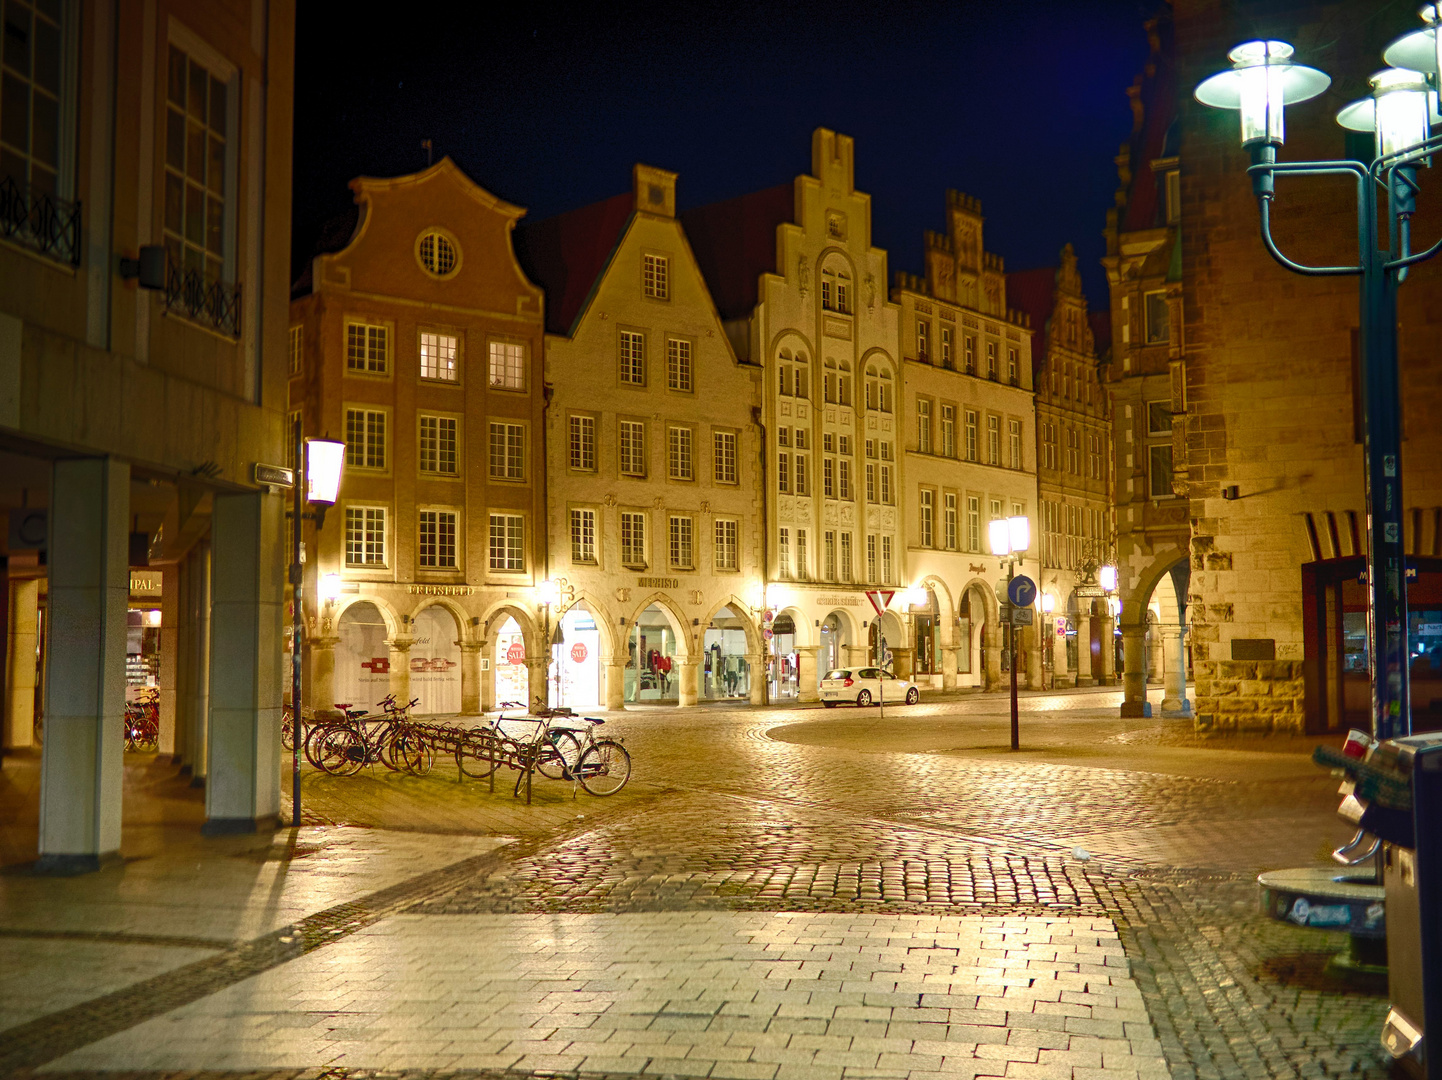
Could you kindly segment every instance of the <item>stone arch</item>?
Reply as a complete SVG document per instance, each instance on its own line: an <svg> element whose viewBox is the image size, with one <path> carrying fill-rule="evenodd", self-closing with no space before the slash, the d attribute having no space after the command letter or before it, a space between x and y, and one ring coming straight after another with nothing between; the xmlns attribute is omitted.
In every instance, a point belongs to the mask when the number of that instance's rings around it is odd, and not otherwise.
<svg viewBox="0 0 1442 1080"><path fill-rule="evenodd" d="M782 615L789 616L795 629L794 637L796 646L807 648L818 646L817 635L811 622L799 608L794 606L787 606L775 612L778 620Z"/></svg>
<svg viewBox="0 0 1442 1080"><path fill-rule="evenodd" d="M583 602L601 630L607 656L612 657L616 656L619 649L613 613L593 594L583 591L577 591L564 606L557 607L552 615L553 625L558 624L573 607Z"/></svg>
<svg viewBox="0 0 1442 1080"><path fill-rule="evenodd" d="M499 600L487 607L481 616L480 633L479 640L488 643L492 638L493 633L503 625L507 617L514 618L520 627L525 638L528 655L535 655L536 651L545 644L539 638L540 631L534 614L526 607L509 600Z"/></svg>
<svg viewBox="0 0 1442 1080"><path fill-rule="evenodd" d="M792 328L785 328L777 333L773 338L768 354L773 357L779 357L783 349L790 348L794 357L797 350L803 351L809 360L818 356L817 351L807 337L799 331Z"/></svg>
<svg viewBox="0 0 1442 1080"><path fill-rule="evenodd" d="M457 643L468 644L474 640L474 628L471 623L471 615L450 597L423 597L405 617L406 624L413 624L423 611L432 607L441 607L450 613L454 619L457 629Z"/></svg>
<svg viewBox="0 0 1442 1080"><path fill-rule="evenodd" d="M1120 582L1118 593L1122 601L1121 626L1144 627L1144 613L1157 586L1177 565L1188 561L1189 555L1180 549L1172 548L1153 557L1144 570ZM1182 604L1186 598L1179 598Z"/></svg>
<svg viewBox="0 0 1442 1080"><path fill-rule="evenodd" d="M745 634L748 652L760 654L764 651L764 644L755 622L754 613L749 605L745 604L740 598L733 595L717 602L701 620L699 628L703 633L716 617L722 607L730 608L742 617L743 629Z"/></svg>
<svg viewBox="0 0 1442 1080"><path fill-rule="evenodd" d="M628 633L642 613L652 606L658 607L672 624L672 628L675 633L678 646L683 649L679 658L683 660L688 660L697 653L693 629L676 602L664 592L656 591L643 598L639 604L634 605L627 621Z"/></svg>
<svg viewBox="0 0 1442 1080"><path fill-rule="evenodd" d="M985 609L985 616L988 622L993 622L999 619L999 606L992 583L980 577L971 577L957 593L958 600L966 595L968 591L974 587L979 591L983 598L983 605Z"/></svg>
<svg viewBox="0 0 1442 1080"><path fill-rule="evenodd" d="M843 269L854 283L857 279L857 268L854 260L845 248L830 244L819 252L816 259L816 264L819 272L831 271L835 268Z"/></svg>
<svg viewBox="0 0 1442 1080"><path fill-rule="evenodd" d="M970 669L970 677L978 679L983 690L994 690L1000 687L1000 661L1003 642L1001 633L999 604L992 583L979 576L972 576L957 592L958 610L964 604L970 612L970 595L980 596L982 608L982 627L972 629L972 638L964 645L968 650L967 665ZM976 632L979 628L982 632L979 637Z"/></svg>
<svg viewBox="0 0 1442 1080"><path fill-rule="evenodd" d="M394 638L403 624L402 616L383 598L379 596L352 594L341 598L334 602L332 612L333 625L339 626L341 617L348 608L360 603L369 603L379 611L385 624L387 638Z"/></svg>

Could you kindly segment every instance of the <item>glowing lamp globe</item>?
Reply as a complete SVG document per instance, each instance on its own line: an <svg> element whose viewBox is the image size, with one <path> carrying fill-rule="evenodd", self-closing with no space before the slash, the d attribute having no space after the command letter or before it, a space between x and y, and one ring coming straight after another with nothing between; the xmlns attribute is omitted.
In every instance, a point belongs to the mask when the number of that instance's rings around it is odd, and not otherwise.
<svg viewBox="0 0 1442 1080"><path fill-rule="evenodd" d="M1098 579L1101 586L1107 592L1116 591L1118 578L1116 566L1105 565L1099 568L1098 575Z"/></svg>
<svg viewBox="0 0 1442 1080"><path fill-rule="evenodd" d="M1233 68L1213 75L1198 85L1194 93L1198 101L1211 107L1239 110L1241 123L1241 140L1244 147L1260 144L1279 146L1284 142L1284 110L1286 105L1302 102L1321 94L1330 84L1330 77L1318 69L1292 63L1293 47L1282 41L1252 41L1238 45L1228 53Z"/></svg>
<svg viewBox="0 0 1442 1080"><path fill-rule="evenodd" d="M328 507L336 502L344 465L345 446L343 442L320 439L308 439L306 443L306 461L308 488L307 502Z"/></svg>
<svg viewBox="0 0 1442 1080"><path fill-rule="evenodd" d="M1434 96L1429 89L1425 75L1417 71L1400 68L1388 68L1373 75L1370 80L1373 90L1371 96L1349 104L1338 113L1337 122L1347 129L1375 133L1378 157L1385 157L1419 145L1428 138Z"/></svg>
<svg viewBox="0 0 1442 1080"><path fill-rule="evenodd" d="M1419 14L1427 27L1403 36L1387 46L1383 53L1384 62L1390 66L1435 75L1442 69L1442 39L1438 33L1439 23L1442 19L1442 15L1437 4L1427 4L1421 8Z"/></svg>
<svg viewBox="0 0 1442 1080"><path fill-rule="evenodd" d="M993 519L988 526L988 538L990 551L994 556L1003 557L1010 554L1010 532L1007 519Z"/></svg>

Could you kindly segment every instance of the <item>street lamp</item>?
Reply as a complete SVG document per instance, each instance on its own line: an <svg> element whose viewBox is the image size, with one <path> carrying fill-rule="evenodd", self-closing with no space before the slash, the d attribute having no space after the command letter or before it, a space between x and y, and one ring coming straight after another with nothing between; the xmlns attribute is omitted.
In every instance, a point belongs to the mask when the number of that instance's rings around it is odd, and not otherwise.
<svg viewBox="0 0 1442 1080"><path fill-rule="evenodd" d="M993 555L1007 561L1008 595L1015 576L1015 565L1017 556L1023 554L1029 546L1029 519L1023 515L1005 519L995 519L989 523L989 545ZM1008 632L1008 643L1010 659L1011 750L1019 750L1019 722L1015 609L1014 605L1009 605Z"/></svg>
<svg viewBox="0 0 1442 1080"><path fill-rule="evenodd" d="M308 517L315 521L317 532L322 528L326 510L336 503L344 466L345 443L327 439L304 439L301 421L298 416L292 427L293 453L301 474L292 479L292 555L289 578L292 588L292 826L299 828L301 809L301 756L303 740L302 707L302 654L304 630L302 586L303 582L303 522ZM311 515L304 512L307 503L315 508ZM338 595L339 578L335 575L326 575L337 579L334 584Z"/></svg>
<svg viewBox="0 0 1442 1080"><path fill-rule="evenodd" d="M1195 90L1196 99L1209 106L1241 110L1242 143L1253 159L1248 171L1258 203L1262 243L1283 267L1305 276L1359 276L1367 545L1369 656L1372 678L1372 727L1379 740L1410 733L1407 611L1400 450L1401 433L1397 352L1397 291L1409 267L1437 255L1442 242L1418 252L1412 250L1410 228L1419 189L1415 174L1442 145L1442 136L1429 133L1440 120L1437 108L1438 72L1442 65L1438 4L1429 4L1420 11L1426 27L1394 41L1384 52L1384 61L1392 66L1371 77L1371 95L1342 109L1337 118L1344 127L1374 133L1377 153L1370 165L1352 161L1277 162L1276 149L1283 144L1282 114L1286 105L1312 99L1331 83L1324 73L1291 62L1292 48L1282 41L1250 42L1232 49L1233 68L1205 79ZM1279 250L1271 234L1270 215L1277 174L1350 177L1355 185L1361 257L1353 264L1312 267L1295 262ZM1378 187L1387 195L1386 217L1379 206Z"/></svg>

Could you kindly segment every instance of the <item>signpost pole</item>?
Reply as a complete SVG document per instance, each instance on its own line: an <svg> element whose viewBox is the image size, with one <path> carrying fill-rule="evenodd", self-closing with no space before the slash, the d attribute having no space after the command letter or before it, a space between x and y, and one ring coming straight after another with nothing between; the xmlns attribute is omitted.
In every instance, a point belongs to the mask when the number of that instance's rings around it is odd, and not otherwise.
<svg viewBox="0 0 1442 1080"><path fill-rule="evenodd" d="M1016 618L1015 614L1017 605L1013 600L1008 607L1008 622L1010 661L1010 747L1013 752L1019 750L1019 716L1017 670L1018 663L1017 650ZM1011 558L1008 567L1008 592L1010 600L1011 587L1015 574L1015 559Z"/></svg>
<svg viewBox="0 0 1442 1080"><path fill-rule="evenodd" d="M292 553L290 580L292 587L292 758L292 827L299 829L301 822L301 758L303 735L302 712L302 659L303 617L302 585L303 581L302 548L302 528L306 481L305 449L301 421L298 417L293 424L293 442L295 471L292 491L293 513Z"/></svg>

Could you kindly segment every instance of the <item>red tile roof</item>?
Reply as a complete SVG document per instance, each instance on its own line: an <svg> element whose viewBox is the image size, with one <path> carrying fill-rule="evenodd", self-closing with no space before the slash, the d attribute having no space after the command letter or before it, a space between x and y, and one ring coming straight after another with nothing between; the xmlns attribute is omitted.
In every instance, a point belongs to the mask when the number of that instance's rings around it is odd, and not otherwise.
<svg viewBox="0 0 1442 1080"><path fill-rule="evenodd" d="M633 213L635 196L630 191L541 221L519 225L514 232L514 246L517 258L528 278L546 290L546 328L548 332L569 335L614 254Z"/></svg>
<svg viewBox="0 0 1442 1080"><path fill-rule="evenodd" d="M789 182L728 200L689 210L679 215L696 258L723 321L750 316L757 303L759 274L776 271L777 226L793 220L795 200L794 184Z"/></svg>

